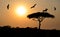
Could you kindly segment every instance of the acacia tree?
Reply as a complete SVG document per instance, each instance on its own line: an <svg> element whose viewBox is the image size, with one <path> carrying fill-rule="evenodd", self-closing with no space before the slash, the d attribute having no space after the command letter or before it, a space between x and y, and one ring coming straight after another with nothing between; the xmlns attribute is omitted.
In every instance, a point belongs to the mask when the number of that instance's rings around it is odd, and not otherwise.
<svg viewBox="0 0 60 37"><path fill-rule="evenodd" d="M52 15L46 12L36 12L38 13L33 13L28 15L27 17L30 19L32 18L35 19L36 18L39 23L39 28L40 30L41 23L44 19L45 18L54 18L54 15Z"/></svg>

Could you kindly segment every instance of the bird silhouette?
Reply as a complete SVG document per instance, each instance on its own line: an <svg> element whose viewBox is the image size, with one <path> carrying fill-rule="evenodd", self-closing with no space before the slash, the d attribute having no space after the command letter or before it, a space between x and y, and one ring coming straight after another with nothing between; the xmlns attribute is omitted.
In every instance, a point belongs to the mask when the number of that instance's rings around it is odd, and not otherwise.
<svg viewBox="0 0 60 37"><path fill-rule="evenodd" d="M9 3L7 6L7 9L9 9Z"/></svg>
<svg viewBox="0 0 60 37"><path fill-rule="evenodd" d="M54 7L54 10L56 10L56 7Z"/></svg>
<svg viewBox="0 0 60 37"><path fill-rule="evenodd" d="M35 3L31 8L33 8L37 5Z"/></svg>
<svg viewBox="0 0 60 37"><path fill-rule="evenodd" d="M47 11L48 9L47 8L44 10L42 11Z"/></svg>

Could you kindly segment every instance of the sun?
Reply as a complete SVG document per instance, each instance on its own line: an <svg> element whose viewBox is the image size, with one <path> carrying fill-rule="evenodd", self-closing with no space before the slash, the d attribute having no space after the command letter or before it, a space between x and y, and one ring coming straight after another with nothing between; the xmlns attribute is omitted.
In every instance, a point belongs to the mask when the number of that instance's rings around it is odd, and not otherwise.
<svg viewBox="0 0 60 37"><path fill-rule="evenodd" d="M20 16L25 15L27 11L25 7L23 6L19 6L18 8L17 6L16 13L16 14Z"/></svg>

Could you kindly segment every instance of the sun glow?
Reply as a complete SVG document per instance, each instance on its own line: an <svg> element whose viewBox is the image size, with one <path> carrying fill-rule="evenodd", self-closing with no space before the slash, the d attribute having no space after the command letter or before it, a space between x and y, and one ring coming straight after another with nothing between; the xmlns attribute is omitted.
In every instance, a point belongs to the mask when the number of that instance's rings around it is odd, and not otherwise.
<svg viewBox="0 0 60 37"><path fill-rule="evenodd" d="M16 14L20 16L21 14L21 16L25 15L27 11L25 7L23 6L21 6L16 9Z"/></svg>

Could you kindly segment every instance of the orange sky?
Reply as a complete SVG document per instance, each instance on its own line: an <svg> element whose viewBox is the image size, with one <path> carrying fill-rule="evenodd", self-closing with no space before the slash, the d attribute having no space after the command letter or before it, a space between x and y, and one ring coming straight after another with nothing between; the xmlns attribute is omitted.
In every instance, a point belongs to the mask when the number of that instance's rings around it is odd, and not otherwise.
<svg viewBox="0 0 60 37"><path fill-rule="evenodd" d="M60 16L59 18L60 12L60 1L59 3L60 0L0 0L0 26L2 26L9 25L13 27L18 27L16 26L21 27L25 27L23 28L28 27L38 27L38 21L33 21L32 19L28 19L26 16L31 13L42 11L43 9L48 8L49 10L47 11L51 14L55 15L55 18L53 19L49 18L45 19L44 20L42 23L41 28L44 29L60 29ZM15 13L16 7L21 6L21 5L25 6L27 10L27 14L22 16L17 16ZM35 4L36 3L37 3L36 7L32 9L29 8ZM10 9L8 11L6 7L8 5L6 4L10 4ZM53 9L54 5L57 9L55 12Z"/></svg>

